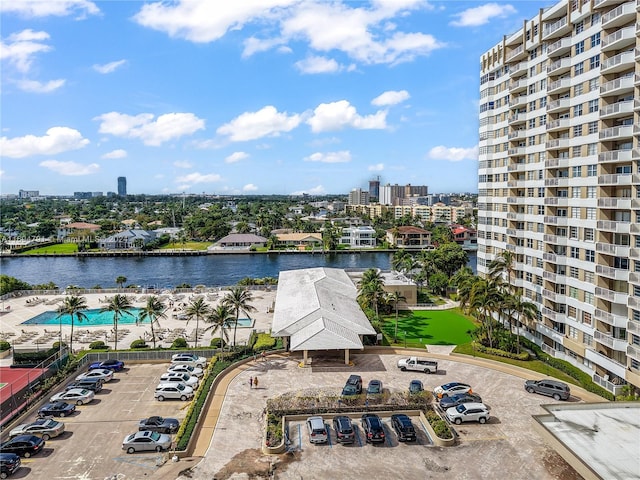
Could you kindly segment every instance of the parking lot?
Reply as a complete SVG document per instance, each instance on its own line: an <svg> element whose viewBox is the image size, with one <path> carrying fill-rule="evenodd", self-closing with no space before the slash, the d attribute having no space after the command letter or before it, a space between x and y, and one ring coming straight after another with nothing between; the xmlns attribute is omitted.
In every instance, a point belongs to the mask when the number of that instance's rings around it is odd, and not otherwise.
<svg viewBox="0 0 640 480"><path fill-rule="evenodd" d="M154 391L160 377L169 364L140 364L126 366L124 370L116 373L114 379L106 384L90 404L78 406L76 413L68 417L55 419L64 422L66 429L62 435L47 441L44 451L28 459L23 459L23 467L10 478L49 479L102 479L106 478L131 479L150 478L157 469L165 453L137 453L129 455L122 450L122 442L126 435L138 431L138 420L153 415L182 419L186 413L187 402L168 400L161 402L154 399ZM21 423L29 423L37 418L35 411Z"/></svg>
<svg viewBox="0 0 640 480"><path fill-rule="evenodd" d="M258 360L232 380L227 391L211 446L205 457L189 474L179 478L205 478L209 479L246 478L243 474L259 478L272 469L277 479L354 478L367 475L373 478L441 478L443 474L456 479L512 478L573 480L581 478L557 453L546 445L534 430L531 415L545 413L540 404L555 403L551 398L528 393L523 389L523 378L494 370L451 360L440 360L439 374L431 375L415 372L402 372L395 368L399 355L354 355L355 366L327 370L319 368L298 368L298 359L274 356L266 362ZM263 432L263 410L267 398L304 389L333 388L339 393L349 374L361 374L365 385L372 379L382 380L386 390L406 390L411 379L421 379L429 390L438 385L453 381L469 383L491 409L491 419L487 424L467 423L454 427L459 439L455 447L438 447L433 445L417 419L413 420L418 432L418 442L399 443L388 419L383 417L387 439L382 444L367 444L364 440L362 428L357 426L358 440L349 446L335 443L335 432L330 427L330 443L312 445L303 422L291 422L289 429L291 453L275 458L262 455L260 451ZM250 388L249 376L259 377L259 389ZM354 414L355 425L360 423Z"/></svg>

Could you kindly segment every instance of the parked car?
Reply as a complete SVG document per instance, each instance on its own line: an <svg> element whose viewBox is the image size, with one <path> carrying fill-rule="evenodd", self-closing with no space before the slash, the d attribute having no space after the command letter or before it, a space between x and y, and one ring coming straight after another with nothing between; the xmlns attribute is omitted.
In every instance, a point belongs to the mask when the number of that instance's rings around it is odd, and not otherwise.
<svg viewBox="0 0 640 480"><path fill-rule="evenodd" d="M45 442L43 439L34 435L20 435L0 445L0 451L3 453L11 453L28 458L40 452L44 448Z"/></svg>
<svg viewBox="0 0 640 480"><path fill-rule="evenodd" d="M308 417L306 423L309 435L310 443L327 443L328 439L327 429L326 428L323 417L319 416Z"/></svg>
<svg viewBox="0 0 640 480"><path fill-rule="evenodd" d="M424 391L424 387L422 381L418 380L412 380L409 385L409 393L412 394L416 394Z"/></svg>
<svg viewBox="0 0 640 480"><path fill-rule="evenodd" d="M96 362L91 363L88 368L89 370L100 369L107 369L116 372L123 370L125 365L124 362L120 361L116 359L108 359L108 360Z"/></svg>
<svg viewBox="0 0 640 480"><path fill-rule="evenodd" d="M195 376L199 378L203 376L204 372L203 372L202 368L195 367L185 364L173 364L168 367L167 372L186 373L190 375Z"/></svg>
<svg viewBox="0 0 640 480"><path fill-rule="evenodd" d="M13 453L0 453L0 478L6 478L10 476L14 473L19 469L21 465L21 461L19 456Z"/></svg>
<svg viewBox="0 0 640 480"><path fill-rule="evenodd" d="M72 414L76 411L76 406L65 402L60 401L56 402L48 403L44 405L39 409L37 414L39 418L52 416L55 417L64 417Z"/></svg>
<svg viewBox="0 0 640 480"><path fill-rule="evenodd" d="M195 389L197 388L199 382L197 377L184 373L167 373L163 374L160 378L160 383L170 383L177 382L182 383Z"/></svg>
<svg viewBox="0 0 640 480"><path fill-rule="evenodd" d="M9 436L11 438L22 435L32 435L40 437L45 441L60 435L65 431L65 423L51 419L38 419L32 423L19 425L14 428L10 431Z"/></svg>
<svg viewBox="0 0 640 480"><path fill-rule="evenodd" d="M362 394L362 383L363 385L362 379L360 375L350 375L346 382L345 386L343 390L343 396L344 394L344 390L349 390L347 391L356 393L349 393L353 395Z"/></svg>
<svg viewBox="0 0 640 480"><path fill-rule="evenodd" d="M366 393L367 397L375 397L380 396L383 392L383 385L381 380L378 380L374 379L369 382Z"/></svg>
<svg viewBox="0 0 640 480"><path fill-rule="evenodd" d="M410 357L408 358L402 359L397 362L397 367L404 371L410 370L419 371L429 374L430 373L437 373L438 369L438 365L437 361L429 360L424 358L414 357Z"/></svg>
<svg viewBox="0 0 640 480"><path fill-rule="evenodd" d="M439 404L443 411L446 411L448 408L455 407L463 403L482 403L482 399L479 395L470 393L462 393L460 394L456 394L441 399Z"/></svg>
<svg viewBox="0 0 640 480"><path fill-rule="evenodd" d="M385 434L383 425L382 421L378 415L370 413L362 414L361 420L361 424L365 435L366 443L379 443L385 441Z"/></svg>
<svg viewBox="0 0 640 480"><path fill-rule="evenodd" d="M65 388L65 390L70 390L76 388L91 390L95 393L97 393L101 391L103 387L103 380L99 378L87 378L80 380L76 380L68 384Z"/></svg>
<svg viewBox="0 0 640 480"><path fill-rule="evenodd" d="M90 402L95 398L95 393L91 390L85 389L75 388L53 395L50 399L51 402L64 401L78 405L82 405Z"/></svg>
<svg viewBox="0 0 640 480"><path fill-rule="evenodd" d="M95 369L81 374L76 377L76 380L81 380L89 378L98 378L105 382L109 382L114 378L114 374L112 370L104 369Z"/></svg>
<svg viewBox="0 0 640 480"><path fill-rule="evenodd" d="M411 420L410 417L405 414L393 414L391 417L392 428L393 427L397 435L399 441L416 441L416 432Z"/></svg>
<svg viewBox="0 0 640 480"><path fill-rule="evenodd" d="M355 439L355 434L351 419L347 416L340 415L333 418L333 427L336 432L337 442L345 444L349 443L353 443Z"/></svg>
<svg viewBox="0 0 640 480"><path fill-rule="evenodd" d="M532 380L526 380L524 386L525 390L530 393L536 393L553 397L556 400L567 400L570 396L570 387L565 383L551 379L538 380L540 381Z"/></svg>
<svg viewBox="0 0 640 480"><path fill-rule="evenodd" d="M199 368L204 369L207 363L207 359L198 355L189 353L180 353L172 355L171 364L184 364Z"/></svg>
<svg viewBox="0 0 640 480"><path fill-rule="evenodd" d="M458 382L451 382L446 384L439 386L434 389L434 395L439 399L459 393L473 393L471 387L467 384L462 383Z"/></svg>
<svg viewBox="0 0 640 480"><path fill-rule="evenodd" d="M172 418L166 418L159 416L152 416L147 418L140 420L139 425L139 431L154 431L159 433L170 434L177 432L179 425L179 420Z"/></svg>
<svg viewBox="0 0 640 480"><path fill-rule="evenodd" d="M446 410L446 414L449 420L457 424L461 424L462 422L477 421L482 424L486 423L490 416L488 408L482 403L463 403L456 407L452 407Z"/></svg>
<svg viewBox="0 0 640 480"><path fill-rule="evenodd" d="M193 389L181 383L174 382L172 383L161 383L155 388L154 397L159 401L163 401L166 399L178 399L185 401L192 398L194 394Z"/></svg>
<svg viewBox="0 0 640 480"><path fill-rule="evenodd" d="M131 454L140 451L154 451L158 452L169 449L171 445L171 437L165 434L161 434L157 432L149 431L139 431L129 435L123 440L122 449Z"/></svg>

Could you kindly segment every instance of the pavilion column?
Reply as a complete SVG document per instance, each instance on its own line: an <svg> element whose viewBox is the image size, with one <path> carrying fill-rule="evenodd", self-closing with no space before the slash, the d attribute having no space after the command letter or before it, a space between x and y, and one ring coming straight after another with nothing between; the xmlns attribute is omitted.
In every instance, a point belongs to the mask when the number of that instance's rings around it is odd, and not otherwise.
<svg viewBox="0 0 640 480"><path fill-rule="evenodd" d="M307 350L303 350L303 366L306 366L307 364L308 356L308 352Z"/></svg>
<svg viewBox="0 0 640 480"><path fill-rule="evenodd" d="M350 351L349 349L345 349L345 365L349 365L350 361L350 354L349 356Z"/></svg>

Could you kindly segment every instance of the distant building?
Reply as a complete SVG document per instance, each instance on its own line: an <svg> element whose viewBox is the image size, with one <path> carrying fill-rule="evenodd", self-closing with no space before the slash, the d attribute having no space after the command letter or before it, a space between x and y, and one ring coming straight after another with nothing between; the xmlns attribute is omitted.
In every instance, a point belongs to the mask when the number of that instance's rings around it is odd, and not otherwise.
<svg viewBox="0 0 640 480"><path fill-rule="evenodd" d="M38 190L29 191L25 190L19 190L18 194L18 198L23 199L28 199L36 197L39 197L40 195Z"/></svg>
<svg viewBox="0 0 640 480"><path fill-rule="evenodd" d="M149 231L138 229L129 229L117 233L101 240L100 240L98 244L100 248L108 250L135 249L142 249L142 247L155 240L156 237L154 233Z"/></svg>
<svg viewBox="0 0 640 480"><path fill-rule="evenodd" d="M66 222L61 224L57 231L57 235L58 241L72 235L77 239L86 241L95 238L95 234L101 229L100 225L83 222Z"/></svg>
<svg viewBox="0 0 640 480"><path fill-rule="evenodd" d="M388 184L380 187L379 202L384 205L390 205L394 206L403 204L403 199L408 199L412 197L422 197L428 195L428 186L414 186L410 184L404 185L397 185L399 184L392 185Z"/></svg>
<svg viewBox="0 0 640 480"><path fill-rule="evenodd" d="M433 246L431 244L431 232L422 228L411 226L400 226L386 231L386 237L388 242L393 245L402 248L413 248L420 249Z"/></svg>
<svg viewBox="0 0 640 480"><path fill-rule="evenodd" d="M371 201L378 201L380 193L380 177L375 178L377 179L371 180L369 182L369 196Z"/></svg>
<svg viewBox="0 0 640 480"><path fill-rule="evenodd" d="M121 176L123 177L118 177L117 181L117 185L118 195L121 196L126 196L127 194L127 182L126 177Z"/></svg>
<svg viewBox="0 0 640 480"><path fill-rule="evenodd" d="M342 229L342 235L340 239L340 244L358 248L367 247L376 247L376 233L374 228L370 226L350 226Z"/></svg>
<svg viewBox="0 0 640 480"><path fill-rule="evenodd" d="M349 193L348 202L349 205L368 205L370 202L369 192L364 191L359 188L354 189Z"/></svg>
<svg viewBox="0 0 640 480"><path fill-rule="evenodd" d="M459 225L451 225L451 231L455 242L462 246L466 250L470 250L474 251L478 249L477 238L477 230L469 228Z"/></svg>
<svg viewBox="0 0 640 480"><path fill-rule="evenodd" d="M257 247L265 247L268 238L253 234L246 234L232 233L220 239L212 246L208 247L209 250L218 249L232 249L247 250L254 246Z"/></svg>

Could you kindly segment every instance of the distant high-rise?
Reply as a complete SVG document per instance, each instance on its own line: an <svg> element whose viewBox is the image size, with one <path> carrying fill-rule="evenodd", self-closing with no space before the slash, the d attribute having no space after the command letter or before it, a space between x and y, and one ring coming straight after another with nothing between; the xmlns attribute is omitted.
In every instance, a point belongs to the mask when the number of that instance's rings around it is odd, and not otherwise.
<svg viewBox="0 0 640 480"><path fill-rule="evenodd" d="M379 197L380 183L380 178L379 176L374 179L369 181L369 196L371 201L378 201Z"/></svg>
<svg viewBox="0 0 640 480"><path fill-rule="evenodd" d="M118 195L121 196L126 196L127 194L127 184L126 177L118 177L117 182L118 186L117 191L118 189Z"/></svg>

